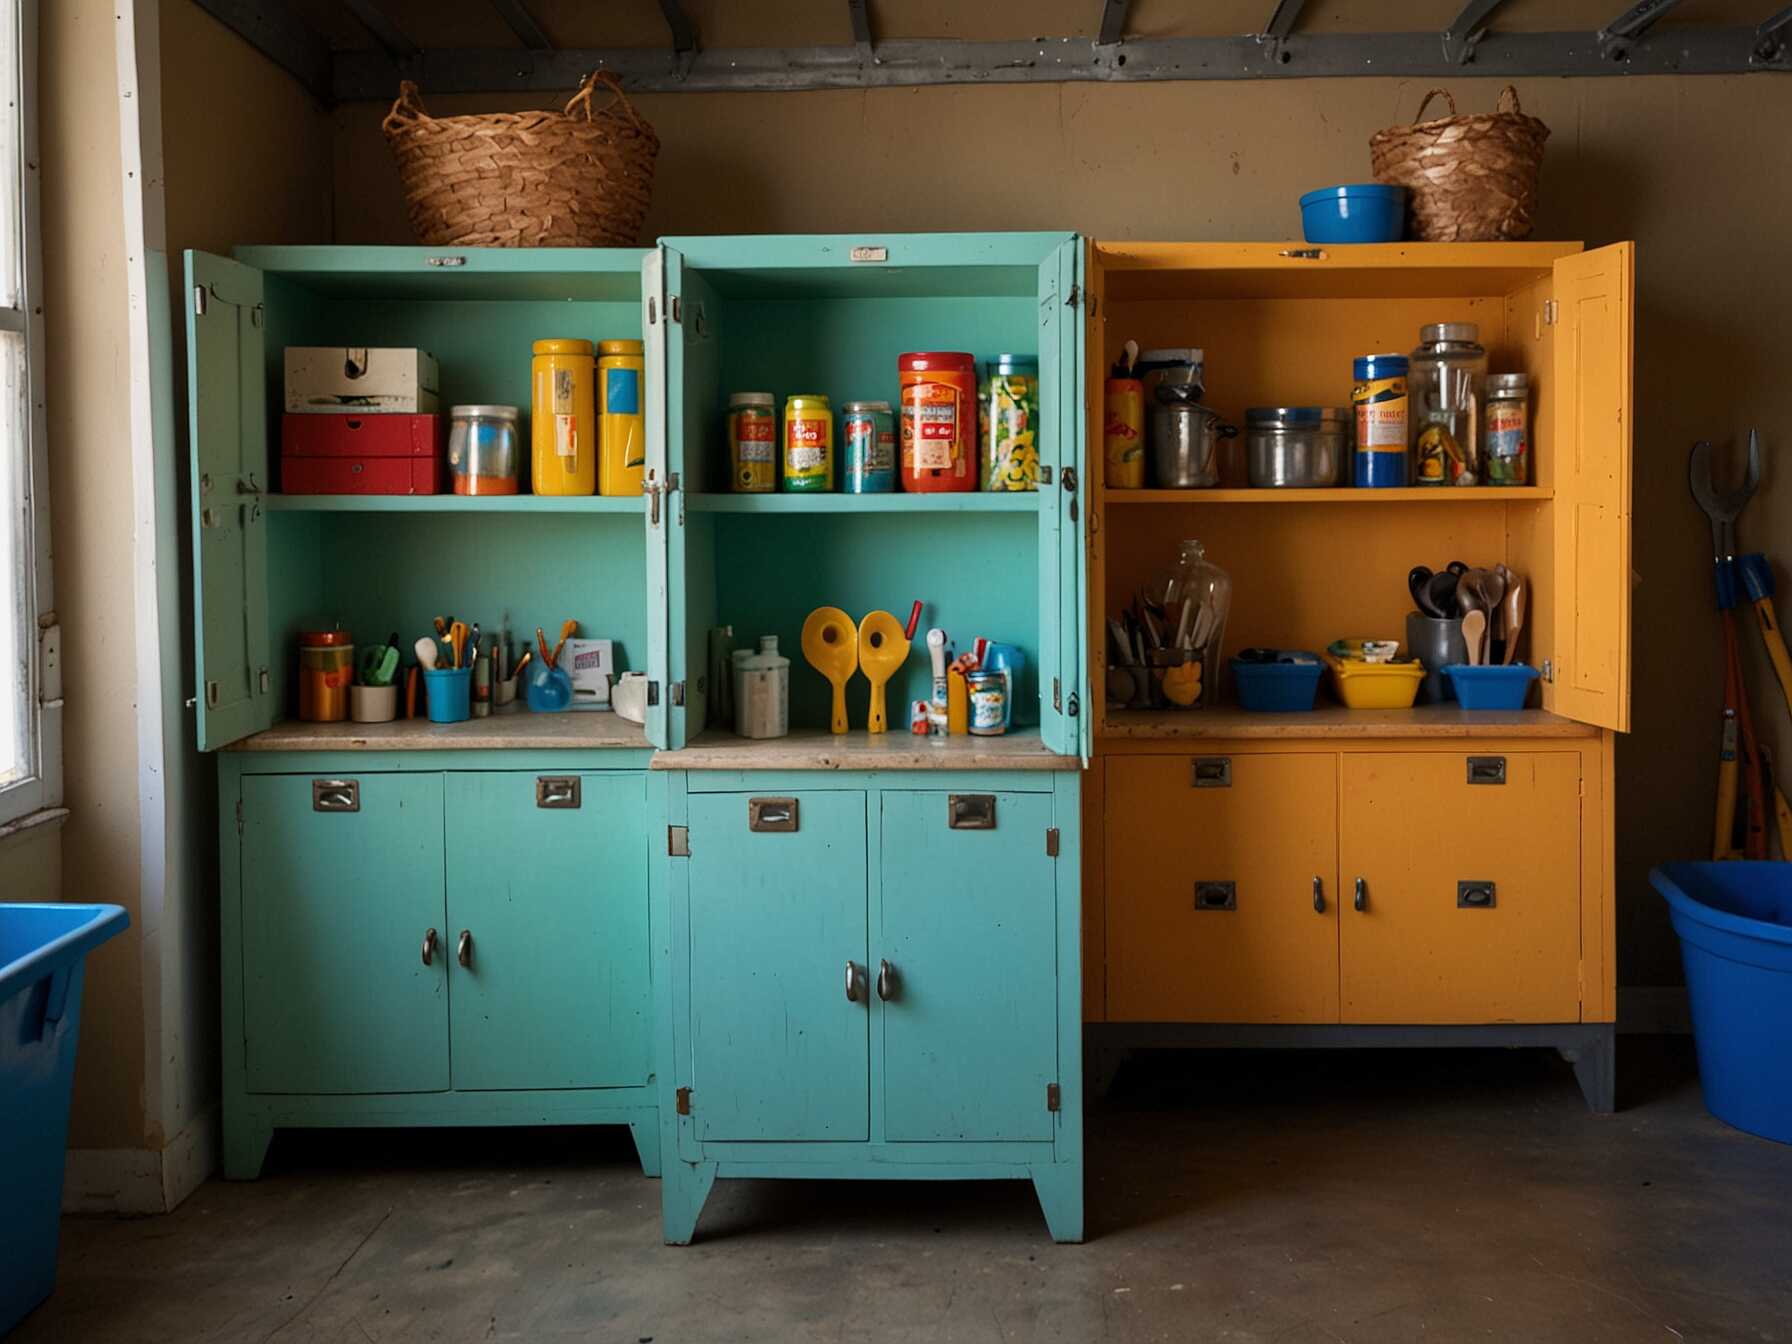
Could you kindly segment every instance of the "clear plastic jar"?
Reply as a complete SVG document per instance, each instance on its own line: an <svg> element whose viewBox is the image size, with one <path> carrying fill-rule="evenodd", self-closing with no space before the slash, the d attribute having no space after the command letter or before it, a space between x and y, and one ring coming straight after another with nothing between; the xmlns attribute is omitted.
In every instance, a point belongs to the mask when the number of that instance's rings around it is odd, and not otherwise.
<svg viewBox="0 0 1792 1344"><path fill-rule="evenodd" d="M517 407L504 405L457 405L452 407L448 454L453 490L458 495L517 495L520 465Z"/></svg>
<svg viewBox="0 0 1792 1344"><path fill-rule="evenodd" d="M1232 583L1228 572L1206 558L1203 543L1192 539L1181 542L1179 557L1173 568L1160 572L1145 595L1151 608L1161 606L1163 613L1163 647L1150 652L1152 696L1155 703L1171 708L1206 708L1217 696L1221 651L1232 595Z"/></svg>
<svg viewBox="0 0 1792 1344"><path fill-rule="evenodd" d="M1418 486L1472 486L1480 483L1482 471L1481 424L1488 355L1478 341L1478 325L1473 323L1436 323L1421 327L1421 343L1409 359L1408 388L1415 479Z"/></svg>

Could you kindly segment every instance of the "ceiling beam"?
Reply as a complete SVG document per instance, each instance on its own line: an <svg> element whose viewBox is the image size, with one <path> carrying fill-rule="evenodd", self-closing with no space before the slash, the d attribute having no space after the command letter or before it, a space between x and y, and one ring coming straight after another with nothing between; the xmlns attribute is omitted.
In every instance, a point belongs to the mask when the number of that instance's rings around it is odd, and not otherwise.
<svg viewBox="0 0 1792 1344"><path fill-rule="evenodd" d="M1102 12L1100 16L1097 41L1099 45L1110 46L1120 42L1123 38L1131 0L1103 0Z"/></svg>
<svg viewBox="0 0 1792 1344"><path fill-rule="evenodd" d="M1792 6L1788 6L1764 21L1755 31L1754 58L1760 61L1769 62L1785 59L1787 52L1787 31L1792 28Z"/></svg>
<svg viewBox="0 0 1792 1344"><path fill-rule="evenodd" d="M416 57L421 49L391 20L374 0L344 0L344 4L354 16L372 35L378 44L392 60L402 63Z"/></svg>
<svg viewBox="0 0 1792 1344"><path fill-rule="evenodd" d="M333 95L332 58L328 40L308 27L280 0L196 0L200 8L224 24L293 77L320 101L329 104Z"/></svg>
<svg viewBox="0 0 1792 1344"><path fill-rule="evenodd" d="M518 39L529 50L538 52L552 50L554 44L529 11L522 0L488 0L491 8L495 10Z"/></svg>
<svg viewBox="0 0 1792 1344"><path fill-rule="evenodd" d="M1677 6L1680 0L1639 0L1599 30L1598 36L1601 53L1608 59L1617 61L1626 60L1631 49L1644 38L1655 23Z"/></svg>
<svg viewBox="0 0 1792 1344"><path fill-rule="evenodd" d="M680 0L659 0L660 8L671 35L673 50L680 54L694 53L697 47L697 39L694 27L682 8Z"/></svg>
<svg viewBox="0 0 1792 1344"><path fill-rule="evenodd" d="M868 8L868 0L847 0L849 19L854 42L867 50L871 48L873 41Z"/></svg>
<svg viewBox="0 0 1792 1344"><path fill-rule="evenodd" d="M1473 58L1475 49L1486 32L1488 21L1505 0L1469 0L1443 32L1442 37L1446 59L1456 64L1468 64Z"/></svg>
<svg viewBox="0 0 1792 1344"><path fill-rule="evenodd" d="M1306 0L1278 0L1264 31L1264 35L1279 42L1286 39L1294 30Z"/></svg>

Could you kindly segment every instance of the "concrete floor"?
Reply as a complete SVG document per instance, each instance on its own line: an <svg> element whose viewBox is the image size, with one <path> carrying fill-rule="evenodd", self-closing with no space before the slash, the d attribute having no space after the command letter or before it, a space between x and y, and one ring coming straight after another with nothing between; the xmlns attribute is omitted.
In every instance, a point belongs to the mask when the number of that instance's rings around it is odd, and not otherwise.
<svg viewBox="0 0 1792 1344"><path fill-rule="evenodd" d="M1702 1110L1686 1041L1623 1041L1618 1116L1589 1116L1564 1064L1541 1052L1154 1055L1128 1065L1089 1128L1089 1244L1052 1246L1028 1186L719 1182L691 1248L659 1244L656 1185L640 1178L625 1130L282 1135L260 1183L209 1183L172 1216L145 1220L65 1219L59 1292L14 1335L13 1344L250 1340L266 1344L417 1341L964 1341L1217 1340L1234 1341L1792 1341L1792 1150L1728 1130Z"/></svg>

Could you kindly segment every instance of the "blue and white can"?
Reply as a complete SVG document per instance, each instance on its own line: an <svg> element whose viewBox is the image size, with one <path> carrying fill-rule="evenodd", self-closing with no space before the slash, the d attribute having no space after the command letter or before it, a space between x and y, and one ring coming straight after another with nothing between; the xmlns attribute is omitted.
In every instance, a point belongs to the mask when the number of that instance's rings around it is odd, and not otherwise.
<svg viewBox="0 0 1792 1344"><path fill-rule="evenodd" d="M895 491L895 421L888 401L850 401L842 406L843 488L845 493L883 493Z"/></svg>

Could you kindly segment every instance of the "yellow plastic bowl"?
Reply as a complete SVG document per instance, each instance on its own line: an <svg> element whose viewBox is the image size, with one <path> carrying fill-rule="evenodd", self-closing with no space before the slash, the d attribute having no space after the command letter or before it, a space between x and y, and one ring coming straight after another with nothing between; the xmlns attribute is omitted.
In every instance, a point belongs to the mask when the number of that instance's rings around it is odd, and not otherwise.
<svg viewBox="0 0 1792 1344"><path fill-rule="evenodd" d="M1374 664L1356 660L1347 660L1328 653L1325 657L1330 669L1338 697L1347 708L1358 709L1408 708L1412 706L1425 673L1424 665L1418 660Z"/></svg>

